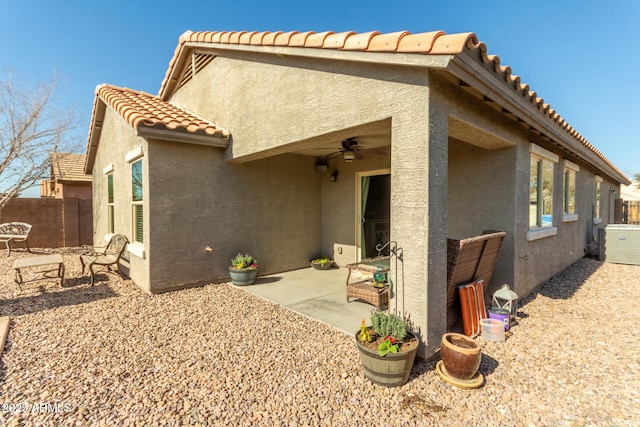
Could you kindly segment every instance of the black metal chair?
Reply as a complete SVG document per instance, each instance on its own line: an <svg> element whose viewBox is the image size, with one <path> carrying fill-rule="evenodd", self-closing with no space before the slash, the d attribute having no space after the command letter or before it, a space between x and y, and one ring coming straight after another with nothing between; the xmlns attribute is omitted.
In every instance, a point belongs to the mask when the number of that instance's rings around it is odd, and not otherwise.
<svg viewBox="0 0 640 427"><path fill-rule="evenodd" d="M91 285L94 286L95 277L94 266L106 266L108 271L112 271L110 266L115 264L119 271L118 263L128 243L127 238L121 234L114 234L111 238L108 244L102 252L90 252L80 255L80 259L82 266L82 274L84 274L85 266L88 266L91 274Z"/></svg>

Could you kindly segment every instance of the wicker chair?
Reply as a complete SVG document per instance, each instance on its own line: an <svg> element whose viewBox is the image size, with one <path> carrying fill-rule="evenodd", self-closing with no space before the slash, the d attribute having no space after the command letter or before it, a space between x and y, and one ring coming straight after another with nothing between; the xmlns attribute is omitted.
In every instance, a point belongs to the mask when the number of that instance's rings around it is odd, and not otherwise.
<svg viewBox="0 0 640 427"><path fill-rule="evenodd" d="M114 234L111 238L107 246L100 252L93 251L80 255L80 259L82 266L82 274L84 274L85 266L88 265L91 277L91 284L93 287L95 279L94 266L106 266L109 271L111 271L110 265L116 265L117 269L119 261L127 245L128 241L124 235L118 234Z"/></svg>
<svg viewBox="0 0 640 427"><path fill-rule="evenodd" d="M448 239L447 262L447 328L449 332L461 316L461 311L457 286L479 279L483 279L486 287L489 285L501 246L507 233L493 230L485 230L481 235L460 240Z"/></svg>

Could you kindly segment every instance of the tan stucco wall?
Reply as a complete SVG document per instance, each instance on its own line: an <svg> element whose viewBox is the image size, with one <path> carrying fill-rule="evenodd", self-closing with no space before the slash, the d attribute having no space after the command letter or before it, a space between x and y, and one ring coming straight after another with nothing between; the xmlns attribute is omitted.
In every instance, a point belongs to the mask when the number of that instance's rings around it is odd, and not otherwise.
<svg viewBox="0 0 640 427"><path fill-rule="evenodd" d="M157 292L183 285L228 279L229 260L239 251L248 252L259 260L259 275L307 267L309 259L320 251L320 176L314 172L314 158L288 154L242 164L231 164L223 161L224 150L203 146L152 141L149 145L150 177L149 199L154 204L150 214L149 247L151 291ZM213 247L213 252L206 252L206 246Z"/></svg>
<svg viewBox="0 0 640 427"><path fill-rule="evenodd" d="M396 295L405 297L398 307L410 313L427 347L421 347L421 354L426 355L439 345L439 336L427 332L427 285L432 279L428 276L435 271L434 284L446 280L446 266L429 269L428 253L438 250L443 261L447 255L443 246L430 243L429 227L434 217L438 223L444 221L446 210L446 197L429 198L429 171L446 175L446 127L436 135L445 143L434 144L429 150L429 105L428 76L424 69L377 66L336 61L329 63L311 59L284 58L225 52L213 61L173 97L172 101L231 130L233 137L232 146L226 156L233 160L242 161L328 141L332 137L337 145L341 139L367 131L367 124L380 131L380 123L391 128L391 168L392 172L391 235L404 250L404 291ZM322 249L327 251L334 242L352 241L354 198L340 200L341 205L323 207L323 215L345 216L345 228L338 230L322 230L330 235L323 237ZM335 188L340 190L340 183L347 183L341 190L347 192L354 181L342 166L340 181Z"/></svg>
<svg viewBox="0 0 640 427"><path fill-rule="evenodd" d="M590 230L590 205L593 198L593 172L582 168L578 176L578 201L581 220L568 224L558 223L558 235L531 242L527 241L529 194L529 142L542 143L515 122L436 73L416 68L294 58L224 51L173 96L171 101L230 130L233 136L229 150L184 144L142 140L108 109L103 132L109 140L98 149L94 177L95 225L97 241L106 231L106 206L95 198L107 199L102 167L113 161L117 188L130 188L130 175L124 157L129 150L143 145L145 180L145 261L131 255L132 278L146 291L155 292L206 281L226 279L228 260L238 251L247 251L259 259L261 274L306 267L309 258L320 253L332 254L341 266L356 259L355 187L357 171L391 168L391 237L402 250L403 260L392 306L410 314L422 341L420 356L429 357L437 350L446 327L446 238L471 236L491 227L508 232L494 277L494 288L506 281L522 295L581 256ZM318 174L314 170L315 157L289 153L325 142L338 143L346 137L378 132L390 128L389 155L373 156L348 164L333 158L329 170L339 169L338 182L329 182L330 173ZM130 193L117 195L116 230L131 236ZM556 169L554 218L562 218L562 163ZM603 195L610 184L604 180Z"/></svg>
<svg viewBox="0 0 640 427"><path fill-rule="evenodd" d="M125 160L127 153L141 146L144 153L143 160L143 185L145 189L149 187L148 174L149 166L147 153L148 149L146 140L137 136L128 124L117 114L111 109L107 107L104 119L101 138L93 169L93 234L94 245L103 246L107 243L104 237L107 233L107 178L103 171L107 165L113 164L114 196L114 219L115 233L125 235L131 243L132 237L131 178L130 163ZM149 292L149 244L146 238L144 246L147 257L143 259L126 251L121 266L122 271L127 274L144 290ZM150 200L145 192L144 199L144 223L145 231L149 229L149 222L148 208Z"/></svg>
<svg viewBox="0 0 640 427"><path fill-rule="evenodd" d="M613 221L614 194L609 201L609 187L620 190L605 177L601 185L603 207L600 225L593 225L592 210L595 191L595 171L579 159L567 158L581 167L576 176L576 210L579 219L572 221L563 221L563 176L566 153L546 143L486 104L458 89L442 77L431 75L432 103L447 116L449 133L448 146L448 180L447 187L448 203L446 228L448 237L461 238L475 235L486 229L495 229L507 232L488 292L490 295L505 282L521 296L527 295L543 282L582 257L595 243L592 236L597 239L597 228ZM558 234L537 240L528 240L530 141L559 155L560 159L554 168L554 186L553 215ZM513 147L501 147L508 143Z"/></svg>

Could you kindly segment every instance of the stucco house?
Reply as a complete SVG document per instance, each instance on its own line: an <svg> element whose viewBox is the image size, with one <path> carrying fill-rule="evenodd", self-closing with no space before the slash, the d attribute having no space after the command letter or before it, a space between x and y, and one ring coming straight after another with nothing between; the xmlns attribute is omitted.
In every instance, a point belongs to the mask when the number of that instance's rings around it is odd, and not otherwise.
<svg viewBox="0 0 640 427"><path fill-rule="evenodd" d="M328 253L341 266L372 255L371 242L393 239L403 251L403 292L395 296L420 329L422 356L434 354L446 329L447 238L465 238L489 229L507 232L489 290L507 282L521 297L584 255L592 246L598 228L614 220L613 204L627 178L495 56L491 56L473 33L455 34L429 33L185 32L180 38L157 96L111 85L97 86L87 146L85 172L93 174L94 240L99 245L109 233L124 233L130 239L130 277L150 294L228 278L228 260L241 249L259 258L261 275L308 267L310 257Z"/></svg>

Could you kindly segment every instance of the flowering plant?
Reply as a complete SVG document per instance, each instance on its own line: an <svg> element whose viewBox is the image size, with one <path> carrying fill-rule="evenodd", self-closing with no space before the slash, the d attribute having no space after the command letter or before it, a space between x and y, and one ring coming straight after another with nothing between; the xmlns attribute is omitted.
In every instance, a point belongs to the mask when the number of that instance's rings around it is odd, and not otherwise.
<svg viewBox="0 0 640 427"><path fill-rule="evenodd" d="M324 265L327 263L332 262L332 260L330 257L326 256L322 256L318 258L316 258L311 260L311 263Z"/></svg>
<svg viewBox="0 0 640 427"><path fill-rule="evenodd" d="M231 263L230 268L238 270L242 270L255 269L258 267L258 261L249 254L238 253L235 257L231 259Z"/></svg>

